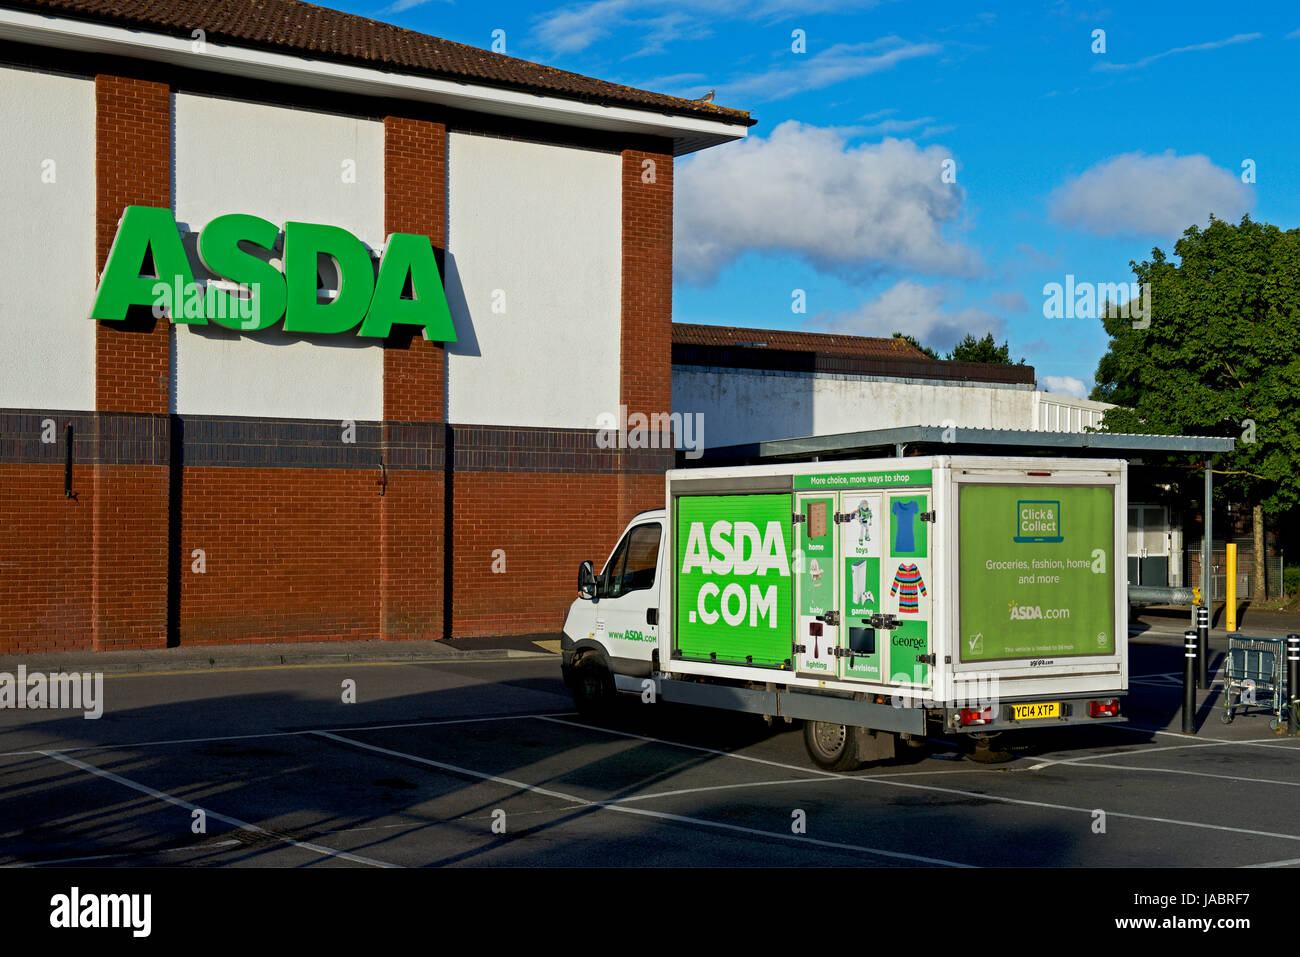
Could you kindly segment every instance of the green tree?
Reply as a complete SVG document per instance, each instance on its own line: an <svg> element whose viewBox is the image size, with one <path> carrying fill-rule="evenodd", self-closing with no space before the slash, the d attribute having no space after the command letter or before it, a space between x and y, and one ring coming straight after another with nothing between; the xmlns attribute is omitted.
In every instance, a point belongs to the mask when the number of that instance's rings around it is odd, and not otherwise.
<svg viewBox="0 0 1300 957"><path fill-rule="evenodd" d="M963 339L955 345L947 357L949 360L993 364L1012 365L1008 341L1004 341L1000 347L996 345L992 333L986 333L984 337L978 340L968 332ZM1022 357L1017 364L1024 365L1026 360Z"/></svg>
<svg viewBox="0 0 1300 957"><path fill-rule="evenodd" d="M932 359L940 359L941 357L935 350L923 345L911 335L895 332L893 338L900 339L908 343L918 349L927 356Z"/></svg>
<svg viewBox="0 0 1300 957"><path fill-rule="evenodd" d="M1149 260L1130 264L1139 282L1150 284L1150 313L1143 321L1125 318L1113 307L1106 308L1102 322L1112 342L1098 367L1092 398L1121 406L1105 413L1103 431L1218 435L1238 438L1236 450L1221 460L1220 495L1253 508L1255 569L1263 569L1263 515L1282 516L1300 504L1300 230L1283 231L1245 216L1236 225L1211 217L1207 228L1190 227L1175 244L1176 265L1157 247ZM1264 576L1255 573L1252 601L1264 600Z"/></svg>

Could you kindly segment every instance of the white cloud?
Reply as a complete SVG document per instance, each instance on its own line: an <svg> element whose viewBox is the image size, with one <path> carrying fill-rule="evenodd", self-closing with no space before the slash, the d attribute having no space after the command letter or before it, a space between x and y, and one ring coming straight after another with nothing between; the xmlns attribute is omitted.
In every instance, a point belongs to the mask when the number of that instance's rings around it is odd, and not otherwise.
<svg viewBox="0 0 1300 957"><path fill-rule="evenodd" d="M973 307L950 310L944 308L953 293L945 286L926 286L910 280L902 280L883 292L875 299L851 311L834 315L822 315L810 320L810 325L821 331L868 336L889 336L896 332L907 334L942 354L968 333L981 337L990 331L996 339L1002 336L1005 324L1000 317Z"/></svg>
<svg viewBox="0 0 1300 957"><path fill-rule="evenodd" d="M433 0L398 0L381 11L383 13L401 13L406 11L435 1ZM437 0L437 2L443 2L450 3L454 0Z"/></svg>
<svg viewBox="0 0 1300 957"><path fill-rule="evenodd" d="M632 0L595 0L595 2L562 7L541 17L533 31L534 38L550 51L558 53L571 53L585 49L608 36L613 31L626 23L629 15L638 5Z"/></svg>
<svg viewBox="0 0 1300 957"><path fill-rule="evenodd" d="M740 3L735 0L593 0L571 4L539 15L534 21L533 38L551 52L568 53L580 51L607 37L616 30L629 30L645 35L637 52L641 54L661 52L669 40L701 36L718 23L736 20L779 22L795 15L803 16L866 9L876 6L881 0L767 0L755 3ZM620 48L632 48L635 40L619 43Z"/></svg>
<svg viewBox="0 0 1300 957"><path fill-rule="evenodd" d="M934 121L934 117L923 117L915 119L905 120L889 118L870 125L857 128L862 136L894 135L909 132L917 127Z"/></svg>
<svg viewBox="0 0 1300 957"><path fill-rule="evenodd" d="M1049 376L1041 377L1040 382L1045 391L1073 396L1080 398L1087 398L1090 389L1083 381L1075 377L1065 376Z"/></svg>
<svg viewBox="0 0 1300 957"><path fill-rule="evenodd" d="M1123 64L1106 61L1098 62L1093 69L1097 71L1118 71L1142 68L1159 59L1180 53L1205 51L1254 40L1262 37L1262 33L1251 33L1247 34L1238 34L1222 40L1214 41L1174 48L1145 57L1132 63Z"/></svg>
<svg viewBox="0 0 1300 957"><path fill-rule="evenodd" d="M1140 152L1119 155L1094 166L1057 188L1049 199L1049 208L1054 221L1102 236L1128 234L1178 236L1190 225L1204 223L1211 212L1221 219L1234 219L1253 208L1253 192L1232 172L1216 167L1205 155L1176 156L1171 149L1160 155L1147 156Z"/></svg>
<svg viewBox="0 0 1300 957"><path fill-rule="evenodd" d="M932 43L908 43L896 37L886 37L875 41L852 44L836 44L815 54L793 57L785 56L773 67L765 72L738 78L723 84L726 97L732 100L776 100L807 91L821 89L849 80L888 70L905 60L938 54L942 47Z"/></svg>
<svg viewBox="0 0 1300 957"><path fill-rule="evenodd" d="M711 283L723 268L749 251L799 255L820 271L860 281L893 269L907 269L932 274L972 276L980 269L979 257L965 245L945 238L943 230L962 216L964 193L958 185L941 183L943 164L952 154L937 145L922 149L910 141L889 138L878 144L847 145L843 131L786 120L766 138L754 137L693 155L678 166L675 193L675 265L679 276L694 283Z"/></svg>

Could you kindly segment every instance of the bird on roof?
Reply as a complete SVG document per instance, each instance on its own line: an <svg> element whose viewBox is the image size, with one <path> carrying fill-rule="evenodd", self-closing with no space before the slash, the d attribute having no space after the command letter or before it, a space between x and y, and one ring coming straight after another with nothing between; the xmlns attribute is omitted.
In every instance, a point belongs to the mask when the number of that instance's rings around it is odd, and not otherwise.
<svg viewBox="0 0 1300 957"><path fill-rule="evenodd" d="M712 103L716 90L710 90L710 91L697 99L696 102L708 103Z"/></svg>

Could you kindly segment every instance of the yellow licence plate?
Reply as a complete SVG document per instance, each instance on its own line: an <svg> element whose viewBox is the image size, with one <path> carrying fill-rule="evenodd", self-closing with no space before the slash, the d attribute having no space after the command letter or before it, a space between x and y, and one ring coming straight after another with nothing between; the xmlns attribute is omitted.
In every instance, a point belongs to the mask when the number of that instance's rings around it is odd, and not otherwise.
<svg viewBox="0 0 1300 957"><path fill-rule="evenodd" d="M1050 702L1048 703L1036 703L1012 705L1013 719L1018 721L1039 719L1060 718L1060 707L1059 702Z"/></svg>

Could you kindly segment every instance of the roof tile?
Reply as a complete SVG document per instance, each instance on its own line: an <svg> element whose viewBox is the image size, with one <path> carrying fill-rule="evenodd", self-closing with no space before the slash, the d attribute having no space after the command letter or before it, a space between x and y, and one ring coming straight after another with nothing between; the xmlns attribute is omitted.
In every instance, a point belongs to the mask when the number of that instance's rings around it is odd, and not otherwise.
<svg viewBox="0 0 1300 957"><path fill-rule="evenodd" d="M677 345L716 346L738 346L790 351L804 351L825 354L895 358L928 358L919 349L902 339L872 337L679 323L673 323L673 343Z"/></svg>
<svg viewBox="0 0 1300 957"><path fill-rule="evenodd" d="M603 104L754 125L747 112L628 87L412 31L386 23L295 0L0 0L0 7L15 8L169 34L191 36L193 30L202 29L209 40L434 77L461 80Z"/></svg>

